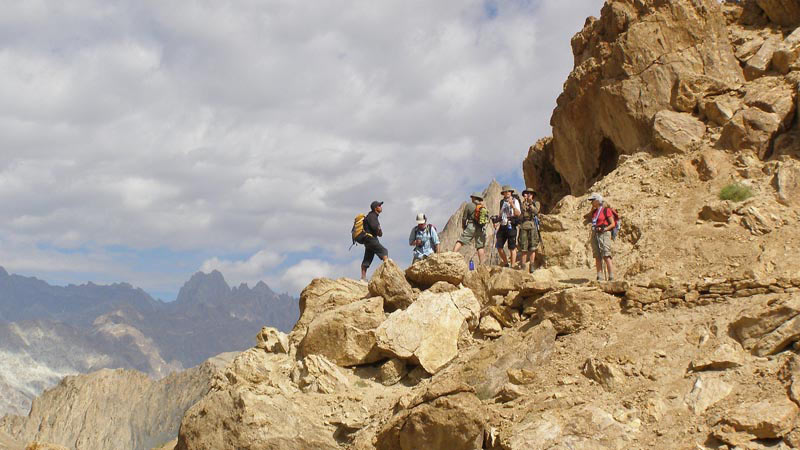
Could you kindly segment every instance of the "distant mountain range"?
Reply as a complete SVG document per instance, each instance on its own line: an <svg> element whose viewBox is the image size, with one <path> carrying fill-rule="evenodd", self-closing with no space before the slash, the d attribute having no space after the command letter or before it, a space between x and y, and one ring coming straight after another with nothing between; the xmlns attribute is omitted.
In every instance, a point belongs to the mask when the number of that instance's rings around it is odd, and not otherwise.
<svg viewBox="0 0 800 450"><path fill-rule="evenodd" d="M164 302L154 299L143 290L126 283L99 285L90 282L84 285L54 286L35 278L9 274L0 266L0 413L27 414L31 400L45 389L58 383L63 376L109 368L137 369L155 378L161 378L176 370L196 366L212 356L225 352L243 350L252 346L257 333L264 324L288 332L299 317L298 300L289 296L277 294L261 281L252 288L244 284L231 289L220 272L196 273L181 289L175 302Z"/></svg>

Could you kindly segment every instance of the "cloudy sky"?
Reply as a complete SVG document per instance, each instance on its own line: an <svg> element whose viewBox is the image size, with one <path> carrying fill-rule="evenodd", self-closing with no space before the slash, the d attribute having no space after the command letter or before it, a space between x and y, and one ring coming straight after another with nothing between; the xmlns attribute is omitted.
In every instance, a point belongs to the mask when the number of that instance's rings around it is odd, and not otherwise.
<svg viewBox="0 0 800 450"><path fill-rule="evenodd" d="M55 284L127 281L165 300L173 300L182 283L198 270L220 269L231 284L264 280L275 290L295 294L315 276L358 276L362 247L348 251L353 215L367 211L371 199L386 201L382 222L390 255L405 266L412 255L405 241L416 213L423 210L440 229L470 191L484 188L493 178L522 187L521 164L530 144L550 133L549 118L572 62L569 40L589 15L599 15L602 0L385 0L381 1L209 0L30 0L5 4L0 19L0 251L0 264L11 272L39 277Z"/></svg>

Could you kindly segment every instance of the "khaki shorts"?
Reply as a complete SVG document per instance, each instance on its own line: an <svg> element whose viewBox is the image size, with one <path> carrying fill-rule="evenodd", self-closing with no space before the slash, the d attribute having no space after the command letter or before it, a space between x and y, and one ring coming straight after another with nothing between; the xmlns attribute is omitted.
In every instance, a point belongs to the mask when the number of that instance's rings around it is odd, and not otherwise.
<svg viewBox="0 0 800 450"><path fill-rule="evenodd" d="M605 231L607 232L593 232L591 241L593 254L594 258L607 257L612 257L612 243L611 232Z"/></svg>
<svg viewBox="0 0 800 450"><path fill-rule="evenodd" d="M520 229L518 240L518 247L519 251L527 252L528 251L536 251L540 243L540 238L539 233L535 228L534 222L524 222Z"/></svg>
<svg viewBox="0 0 800 450"><path fill-rule="evenodd" d="M470 222L467 226L463 231L458 241L464 245L469 245L474 238L476 249L481 249L485 247L486 241L485 227L482 227L476 230L475 224Z"/></svg>

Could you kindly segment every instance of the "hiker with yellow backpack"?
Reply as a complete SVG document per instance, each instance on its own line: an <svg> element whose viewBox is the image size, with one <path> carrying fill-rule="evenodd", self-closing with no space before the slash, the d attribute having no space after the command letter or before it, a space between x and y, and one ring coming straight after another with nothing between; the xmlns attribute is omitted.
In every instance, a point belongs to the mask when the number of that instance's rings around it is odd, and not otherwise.
<svg viewBox="0 0 800 450"><path fill-rule="evenodd" d="M365 251L361 266L361 280L366 282L366 273L373 260L376 255L385 262L388 258L388 251L377 239L383 235L378 216L382 211L382 206L383 202L373 201L370 206L371 211L366 215L360 214L355 218L352 233L351 231L353 243L359 243L365 245Z"/></svg>
<svg viewBox="0 0 800 450"><path fill-rule="evenodd" d="M489 214L488 210L483 203L483 194L476 192L470 195L471 202L466 205L463 211L462 218L462 224L463 232L454 247L453 251L458 252L461 247L474 241L479 261L482 266L485 262L485 256L486 234L485 230L486 226L489 222Z"/></svg>

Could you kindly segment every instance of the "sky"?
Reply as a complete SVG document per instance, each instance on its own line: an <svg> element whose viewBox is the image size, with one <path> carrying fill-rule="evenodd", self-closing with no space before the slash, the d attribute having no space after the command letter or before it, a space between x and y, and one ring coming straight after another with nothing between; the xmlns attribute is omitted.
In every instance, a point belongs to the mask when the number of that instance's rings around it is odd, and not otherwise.
<svg viewBox="0 0 800 450"><path fill-rule="evenodd" d="M0 183L0 264L10 272L40 278L55 284L128 282L166 301L174 300L182 284L196 271L220 270L231 285L264 281L275 291L296 295L314 277L358 277L363 246L348 250L353 216L368 211L371 200L385 201L381 222L389 255L404 267L412 257L406 238L419 211L441 229L470 192L483 189L494 179L523 188L522 163L530 145L551 133L549 119L573 62L569 41L590 15L599 16L602 0L386 0L382 1L208 0L30 0L5 4L0 21Z"/></svg>

